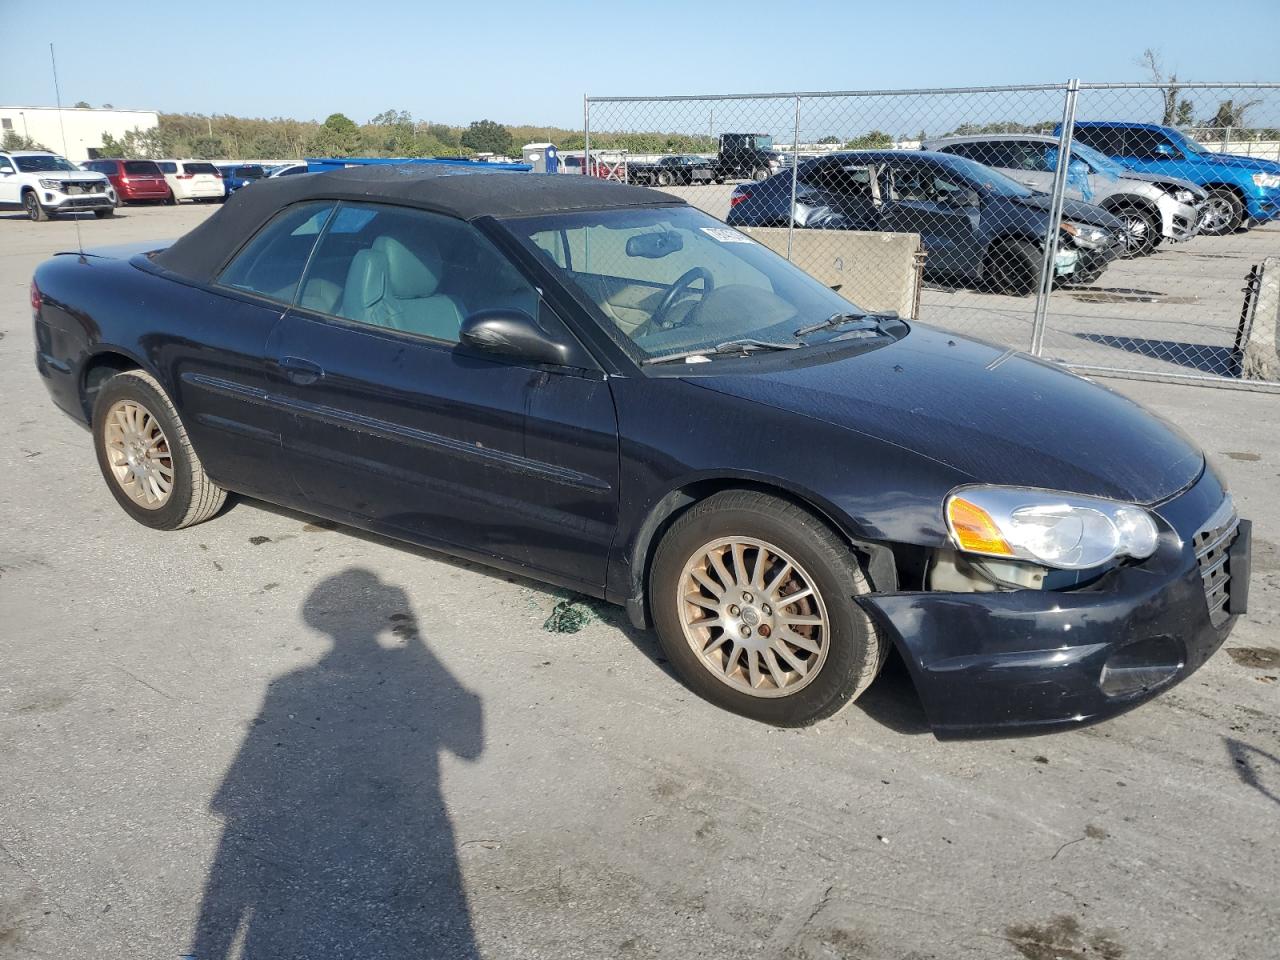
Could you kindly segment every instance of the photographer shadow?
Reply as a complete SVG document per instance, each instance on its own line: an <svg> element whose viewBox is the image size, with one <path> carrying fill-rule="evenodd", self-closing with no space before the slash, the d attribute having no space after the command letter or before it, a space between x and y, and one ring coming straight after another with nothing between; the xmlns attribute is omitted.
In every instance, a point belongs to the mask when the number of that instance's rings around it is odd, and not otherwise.
<svg viewBox="0 0 1280 960"><path fill-rule="evenodd" d="M316 958L478 957L450 819L440 788L439 755L446 750L466 759L478 759L484 746L481 700L461 686L424 644L405 592L355 567L321 582L303 603L303 621L332 640L332 648L317 662L271 681L261 708L212 801L210 810L224 821L223 835L209 874L190 954L198 960Z"/></svg>

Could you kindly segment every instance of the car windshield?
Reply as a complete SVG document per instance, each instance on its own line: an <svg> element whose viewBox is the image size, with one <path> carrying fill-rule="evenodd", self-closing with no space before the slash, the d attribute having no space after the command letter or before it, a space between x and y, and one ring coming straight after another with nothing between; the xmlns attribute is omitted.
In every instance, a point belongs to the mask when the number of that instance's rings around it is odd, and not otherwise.
<svg viewBox="0 0 1280 960"><path fill-rule="evenodd" d="M1206 154L1209 152L1204 147L1181 132L1171 128L1167 128L1166 132L1170 140L1180 147L1185 153L1196 154Z"/></svg>
<svg viewBox="0 0 1280 960"><path fill-rule="evenodd" d="M644 360L706 350L708 360L720 344L748 342L751 350L814 344L835 339L857 339L877 346L907 334L903 322L820 326L832 318L856 320L866 312L749 237L690 206L579 212L506 220L503 224L566 284L596 306L607 328ZM800 337L796 331L816 323L821 327Z"/></svg>
<svg viewBox="0 0 1280 960"><path fill-rule="evenodd" d="M1033 191L996 170L966 158L947 154L946 166L970 180L975 186L991 194L1008 197L1027 197L1033 195Z"/></svg>
<svg viewBox="0 0 1280 960"><path fill-rule="evenodd" d="M28 173L35 172L66 171L73 172L80 169L61 156L49 154L38 155L16 156L12 158L19 171Z"/></svg>

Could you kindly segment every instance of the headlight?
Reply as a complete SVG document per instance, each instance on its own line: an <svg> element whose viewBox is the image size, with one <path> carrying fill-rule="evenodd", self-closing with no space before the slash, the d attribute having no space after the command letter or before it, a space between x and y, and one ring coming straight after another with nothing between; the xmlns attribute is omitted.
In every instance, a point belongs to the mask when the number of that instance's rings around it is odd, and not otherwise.
<svg viewBox="0 0 1280 960"><path fill-rule="evenodd" d="M1195 203L1195 196L1191 190L1181 189L1174 192L1173 196L1177 202L1190 205Z"/></svg>
<svg viewBox="0 0 1280 960"><path fill-rule="evenodd" d="M1072 238L1078 246L1091 249L1107 245L1110 241L1110 234L1105 230L1096 226L1069 221L1063 221L1061 227L1063 232Z"/></svg>
<svg viewBox="0 0 1280 960"><path fill-rule="evenodd" d="M60 190L62 186L62 182L55 179L39 179L39 183L42 188L53 190Z"/></svg>
<svg viewBox="0 0 1280 960"><path fill-rule="evenodd" d="M1261 188L1280 188L1280 174L1256 173L1252 175L1252 179L1255 185Z"/></svg>
<svg viewBox="0 0 1280 960"><path fill-rule="evenodd" d="M1026 560L1059 569L1078 570L1095 568L1124 555L1141 560L1154 554L1159 533L1150 514L1139 506L1095 498L1026 488L1006 487L964 487L951 492L945 504L946 521L953 540L961 551L984 556Z"/></svg>

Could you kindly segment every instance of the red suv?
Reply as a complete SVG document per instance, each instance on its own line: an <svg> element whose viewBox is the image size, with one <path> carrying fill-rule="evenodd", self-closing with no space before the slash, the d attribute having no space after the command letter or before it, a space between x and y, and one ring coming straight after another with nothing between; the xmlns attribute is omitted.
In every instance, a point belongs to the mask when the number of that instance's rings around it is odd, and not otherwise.
<svg viewBox="0 0 1280 960"><path fill-rule="evenodd" d="M80 163L84 169L96 171L105 174L113 186L121 203L134 203L148 201L162 201L171 204L175 202L173 194L159 166L152 160L95 159Z"/></svg>

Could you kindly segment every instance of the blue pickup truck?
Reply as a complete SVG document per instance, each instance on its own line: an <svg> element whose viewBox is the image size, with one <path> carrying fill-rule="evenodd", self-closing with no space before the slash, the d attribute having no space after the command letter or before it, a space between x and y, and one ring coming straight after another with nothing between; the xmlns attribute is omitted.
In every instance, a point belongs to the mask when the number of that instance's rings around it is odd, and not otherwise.
<svg viewBox="0 0 1280 960"><path fill-rule="evenodd" d="M1280 219L1280 163L1261 158L1212 152L1174 128L1154 124L1104 121L1080 121L1075 124L1075 138L1134 170L1186 179L1202 187L1209 193L1200 227L1200 233L1215 235L1229 234L1243 226Z"/></svg>

